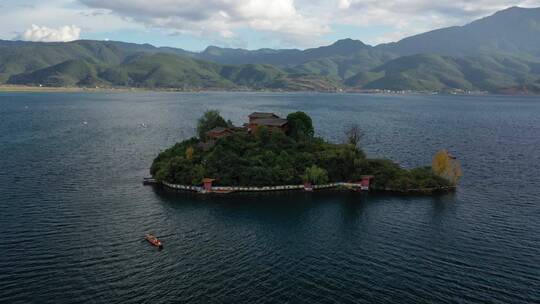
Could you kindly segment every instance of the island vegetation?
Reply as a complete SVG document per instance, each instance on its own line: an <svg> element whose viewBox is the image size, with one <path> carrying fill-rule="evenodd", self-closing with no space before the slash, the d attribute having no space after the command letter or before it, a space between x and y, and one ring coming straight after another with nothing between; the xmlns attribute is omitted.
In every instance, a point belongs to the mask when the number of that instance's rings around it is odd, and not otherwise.
<svg viewBox="0 0 540 304"><path fill-rule="evenodd" d="M151 167L151 174L159 182L187 185L200 185L205 178L211 178L217 186L233 186L252 187L302 184L306 182L317 185L333 182L355 182L367 175L373 176L371 189L401 192L429 192L452 189L457 183L461 174L458 166L451 165L452 159L447 152L440 152L439 162L434 162L438 171L426 166L408 170L389 160L383 159L368 159L360 146L363 131L356 125L348 126L344 132L344 139L342 143L331 143L320 137L316 137L311 118L304 112L290 113L285 120L272 113L253 113L248 123L241 127L236 127L230 122L221 117L217 111L208 111L199 120L197 126L198 136L176 144L162 152L156 157Z"/></svg>

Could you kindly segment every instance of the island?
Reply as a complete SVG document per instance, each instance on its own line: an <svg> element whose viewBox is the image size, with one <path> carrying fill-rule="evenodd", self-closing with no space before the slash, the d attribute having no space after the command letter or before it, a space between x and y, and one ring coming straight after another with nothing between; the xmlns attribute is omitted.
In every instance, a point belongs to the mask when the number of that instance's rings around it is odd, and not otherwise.
<svg viewBox="0 0 540 304"><path fill-rule="evenodd" d="M367 158L359 143L364 133L358 125L351 125L346 127L343 134L343 143L332 143L316 136L311 117L303 112L289 113L285 119L273 113L257 112L250 114L246 123L241 126L236 126L230 121L225 120L217 110L209 110L199 119L197 125L198 136L180 142L162 152L154 159L150 171L154 182L174 189L195 191L199 193L221 193L238 192L303 190L310 191L322 189L350 189L360 191L379 191L412 194L431 194L455 190L461 174L459 162L445 150L441 150L433 159L432 166L406 169L391 160Z"/></svg>

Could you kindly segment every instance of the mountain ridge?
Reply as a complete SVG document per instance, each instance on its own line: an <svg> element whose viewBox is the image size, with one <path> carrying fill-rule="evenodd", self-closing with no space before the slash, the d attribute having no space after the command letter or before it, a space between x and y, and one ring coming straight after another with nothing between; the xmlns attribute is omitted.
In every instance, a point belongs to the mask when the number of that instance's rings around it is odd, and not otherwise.
<svg viewBox="0 0 540 304"><path fill-rule="evenodd" d="M198 53L178 48L114 41L80 40L66 43L58 42L50 43L0 40L0 83L31 85L62 86L129 86L155 88L200 89L218 88L223 89L332 90L401 90L424 91L472 91L540 93L540 8L526 8L512 7L462 26L443 28L405 38L397 42L372 46L350 38L339 40L329 45L307 49L268 49L248 50L210 46Z"/></svg>
<svg viewBox="0 0 540 304"><path fill-rule="evenodd" d="M512 54L540 56L540 12L540 8L531 8L511 7L494 14L474 21L462 26L455 26L438 29L407 37L397 42L378 45L376 48L404 56L425 53L435 53L445 55L460 56L481 53L487 53Z"/></svg>

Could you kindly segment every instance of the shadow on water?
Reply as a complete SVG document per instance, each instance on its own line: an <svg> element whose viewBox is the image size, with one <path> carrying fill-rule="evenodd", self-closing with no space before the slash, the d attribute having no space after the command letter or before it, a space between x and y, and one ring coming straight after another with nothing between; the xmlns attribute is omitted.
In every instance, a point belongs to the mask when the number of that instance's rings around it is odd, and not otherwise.
<svg viewBox="0 0 540 304"><path fill-rule="evenodd" d="M455 209L458 202L458 195L454 192L453 192L442 195L435 196L431 198L432 207L432 211L433 218L437 218L441 217L445 215L450 211Z"/></svg>
<svg viewBox="0 0 540 304"><path fill-rule="evenodd" d="M224 207L231 208L243 207L250 208L264 208L268 207L280 209L284 207L290 208L291 207L310 207L317 206L331 202L341 201L350 205L356 205L367 202L368 194L355 192L343 191L330 191L308 192L299 191L281 192L240 193L220 194L211 194L203 195L192 192L177 191L155 186L153 191L162 201L175 206L197 203L205 203L209 206L219 205Z"/></svg>
<svg viewBox="0 0 540 304"><path fill-rule="evenodd" d="M457 200L456 193L442 194L434 196L400 196L370 193L363 193L348 191L329 191L307 192L300 191L286 192L214 194L205 195L189 192L176 191L160 187L153 187L153 191L167 209L182 211L197 209L209 210L215 216L222 218L231 218L246 217L263 221L300 222L318 220L318 218L324 218L326 222L334 227L340 227L344 230L356 229L365 220L380 217L380 213L399 213L400 208L395 206L411 207L428 211L430 221L437 222L443 221L445 216L449 210L454 210ZM425 208L431 204L431 208Z"/></svg>

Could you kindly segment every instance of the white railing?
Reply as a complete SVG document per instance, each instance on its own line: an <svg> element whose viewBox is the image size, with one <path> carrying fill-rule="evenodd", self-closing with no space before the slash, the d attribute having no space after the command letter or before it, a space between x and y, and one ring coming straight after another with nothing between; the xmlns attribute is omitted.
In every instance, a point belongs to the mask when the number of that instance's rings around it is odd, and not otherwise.
<svg viewBox="0 0 540 304"><path fill-rule="evenodd" d="M214 186L211 188L211 192L264 192L277 191L300 190L305 189L305 187L302 183L301 185L286 185L272 186L252 187L230 186ZM319 185L313 185L312 188L315 189L326 189L342 187L349 188L358 188L364 190L368 190L357 183L353 183L337 182L339 183L334 183ZM206 191L204 187L188 185L172 184L173 183L162 182L163 185L169 188L180 190L191 191L202 193L205 193Z"/></svg>

